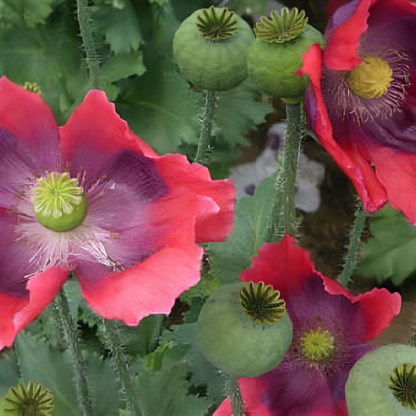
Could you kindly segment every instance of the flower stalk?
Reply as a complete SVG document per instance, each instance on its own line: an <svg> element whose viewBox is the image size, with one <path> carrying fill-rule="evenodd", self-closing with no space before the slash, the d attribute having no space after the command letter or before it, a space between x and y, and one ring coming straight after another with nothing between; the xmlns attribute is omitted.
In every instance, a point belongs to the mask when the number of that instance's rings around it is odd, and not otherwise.
<svg viewBox="0 0 416 416"><path fill-rule="evenodd" d="M200 134L197 151L194 161L195 163L206 164L206 155L212 135L214 120L215 110L217 106L217 98L214 91L207 90L203 93L205 93L205 101L204 112L200 121L201 127Z"/></svg>
<svg viewBox="0 0 416 416"><path fill-rule="evenodd" d="M93 90L94 89L99 89L100 85L99 62L98 55L96 51L91 22L90 14L88 8L88 0L77 0L77 15L83 44L85 48L87 64L89 69L89 73Z"/></svg>
<svg viewBox="0 0 416 416"><path fill-rule="evenodd" d="M284 194L283 213L284 211L284 226L285 232L291 236L295 236L297 227L296 220L295 195L295 184L301 138L301 104L286 104L287 124L287 128L284 152L284 168L283 172Z"/></svg>
<svg viewBox="0 0 416 416"><path fill-rule="evenodd" d="M241 392L237 377L231 375L227 375L226 384L226 393L230 398L232 409L232 416L245 416L244 410L244 406Z"/></svg>
<svg viewBox="0 0 416 416"><path fill-rule="evenodd" d="M91 401L87 379L87 368L83 357L79 340L79 332L71 316L69 308L68 301L63 288L58 294L54 302L60 323L69 348L74 360L75 385L79 401L83 416L91 416L94 414Z"/></svg>
<svg viewBox="0 0 416 416"><path fill-rule="evenodd" d="M118 329L114 321L103 319L102 329L104 330L104 335L102 339L106 347L111 351L116 367L119 376L125 393L126 403L125 416L141 416L142 414L134 389L133 383L129 372L127 359L122 348Z"/></svg>
<svg viewBox="0 0 416 416"><path fill-rule="evenodd" d="M343 287L347 287L355 267L356 261L356 256L360 246L362 233L364 229L367 215L363 208L361 199L357 196L357 202L356 207L355 218L350 234L350 238L349 242L348 251L345 264L341 275L340 282Z"/></svg>

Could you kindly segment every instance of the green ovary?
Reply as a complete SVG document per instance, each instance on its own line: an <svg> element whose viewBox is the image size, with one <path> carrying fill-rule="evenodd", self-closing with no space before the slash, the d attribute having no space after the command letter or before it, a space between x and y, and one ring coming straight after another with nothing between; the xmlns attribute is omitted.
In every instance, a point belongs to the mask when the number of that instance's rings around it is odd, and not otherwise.
<svg viewBox="0 0 416 416"><path fill-rule="evenodd" d="M52 172L45 178L39 179L37 185L33 190L32 202L34 209L36 218L40 224L52 230L59 232L70 231L81 225L88 211L88 201L82 187L77 186L77 179L71 179L67 172L61 174Z"/></svg>
<svg viewBox="0 0 416 416"><path fill-rule="evenodd" d="M306 360L315 363L319 363L331 357L333 353L334 348L333 343L334 343L334 339L329 332L318 327L316 330L312 328L309 332L305 333L301 340L301 346L302 354Z"/></svg>

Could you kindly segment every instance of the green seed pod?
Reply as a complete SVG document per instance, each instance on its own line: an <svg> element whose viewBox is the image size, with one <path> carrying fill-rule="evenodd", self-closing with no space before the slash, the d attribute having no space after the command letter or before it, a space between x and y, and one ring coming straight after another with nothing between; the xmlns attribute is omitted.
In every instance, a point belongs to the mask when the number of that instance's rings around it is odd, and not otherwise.
<svg viewBox="0 0 416 416"><path fill-rule="evenodd" d="M256 284L239 282L221 286L205 303L201 310L198 320L198 341L201 350L208 360L223 371L237 377L255 377L274 369L283 359L292 342L293 332L293 326L285 307L285 302L279 298L280 294L277 290L273 290L271 285L265 286L263 282Z"/></svg>
<svg viewBox="0 0 416 416"><path fill-rule="evenodd" d="M400 344L393 344L380 347L368 353L355 363L349 374L345 389L348 412L349 416L393 416L416 415L416 347Z"/></svg>
<svg viewBox="0 0 416 416"><path fill-rule="evenodd" d="M226 8L216 8L212 6L208 9L199 9L182 22L173 39L173 54L182 76L200 89L215 91L224 91L235 87L244 81L248 75L246 61L246 49L254 38L252 30L248 24L240 17Z"/></svg>
<svg viewBox="0 0 416 416"><path fill-rule="evenodd" d="M276 12L272 12L270 21L267 17L262 17L255 31L257 36L247 50L247 64L250 78L256 83L261 90L275 97L281 98L285 102L289 104L295 104L302 101L305 92L310 82L309 76L305 74L300 78L295 72L303 67L302 57L312 44L319 43L323 49L325 42L322 34L307 23L304 11L299 13L295 7L290 15L288 9L284 8L279 16Z"/></svg>
<svg viewBox="0 0 416 416"><path fill-rule="evenodd" d="M4 399L6 407L3 409L6 415L14 416L46 416L51 415L51 413L54 408L53 401L53 397L50 391L41 384L35 384L32 380L27 387L21 382L17 387L18 388L13 387L8 391Z"/></svg>

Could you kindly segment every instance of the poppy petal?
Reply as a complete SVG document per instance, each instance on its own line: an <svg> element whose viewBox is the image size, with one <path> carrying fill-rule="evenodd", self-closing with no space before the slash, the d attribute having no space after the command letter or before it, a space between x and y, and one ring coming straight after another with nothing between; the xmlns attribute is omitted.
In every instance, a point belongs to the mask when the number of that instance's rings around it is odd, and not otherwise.
<svg viewBox="0 0 416 416"><path fill-rule="evenodd" d="M230 180L211 180L209 172L207 168L198 164L190 164L185 156L177 154L169 154L153 160L158 171L165 180L167 186L183 188L184 192L207 197L211 199L218 205L219 209L217 212L201 212L198 216L196 224L196 238L197 242L217 242L224 241L232 231L234 215L235 191L234 183Z"/></svg>
<svg viewBox="0 0 416 416"><path fill-rule="evenodd" d="M320 81L321 77L321 67L319 62L321 62L322 52L318 44L314 44L303 56L303 66L302 71L306 72L311 78L311 84L306 92L305 99L305 108L308 121L321 143L331 155L340 168L347 174L352 181L363 202L365 210L369 212L374 212L380 209L387 201L387 196L384 188L377 178L375 173L371 166L371 161L365 158L366 154L366 149L360 141L354 141L349 138L342 140L342 147L338 142L334 140L332 127L322 93Z"/></svg>
<svg viewBox="0 0 416 416"><path fill-rule="evenodd" d="M241 280L245 282L253 281L254 283L262 281L267 285L271 284L274 288L280 292L282 298L285 299L302 290L305 280L311 276L319 274L312 263L309 258L309 253L296 245L293 237L286 234L279 244L268 243L261 246L258 252L258 256L252 258L253 265L244 271L240 276Z"/></svg>
<svg viewBox="0 0 416 416"><path fill-rule="evenodd" d="M8 80L6 76L0 77L0 127L4 129L20 140L26 147L41 167L51 170L56 170L61 163L61 157L59 151L59 138L58 127L51 110L45 103L39 94L30 92Z"/></svg>
<svg viewBox="0 0 416 416"><path fill-rule="evenodd" d="M6 346L11 346L17 334L37 317L56 296L68 277L69 270L62 269L57 267L53 267L32 277L27 283L26 288L30 294L23 298L18 298L0 294L0 299L2 306L1 310L0 343L0 349Z"/></svg>

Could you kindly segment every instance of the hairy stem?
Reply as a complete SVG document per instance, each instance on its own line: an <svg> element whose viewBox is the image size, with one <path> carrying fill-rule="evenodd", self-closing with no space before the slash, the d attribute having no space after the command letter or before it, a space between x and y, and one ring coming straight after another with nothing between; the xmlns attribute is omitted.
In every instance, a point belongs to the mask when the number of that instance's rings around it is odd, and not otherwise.
<svg viewBox="0 0 416 416"><path fill-rule="evenodd" d="M204 161L206 154L212 135L214 115L215 114L216 102L215 92L206 90L205 92L205 101L204 112L202 116L201 122L201 128L197 151L194 162L204 164Z"/></svg>
<svg viewBox="0 0 416 416"><path fill-rule="evenodd" d="M356 256L360 246L362 233L364 229L367 215L363 208L361 200L357 196L357 202L356 206L355 219L352 228L351 227L349 246L345 264L341 275L340 282L343 287L347 287L355 267L356 260Z"/></svg>
<svg viewBox="0 0 416 416"><path fill-rule="evenodd" d="M75 385L80 404L82 410L83 416L91 416L94 414L87 381L87 368L83 357L79 340L79 333L76 325L71 316L67 299L63 287L55 299L56 309L61 326L68 345L74 360Z"/></svg>
<svg viewBox="0 0 416 416"><path fill-rule="evenodd" d="M99 59L98 55L96 51L94 40L90 14L88 8L88 0L77 0L77 15L83 44L85 48L87 64L89 69L89 73L93 89L100 89L99 63Z"/></svg>
<svg viewBox="0 0 416 416"><path fill-rule="evenodd" d="M231 375L227 375L226 384L226 394L230 397L232 409L232 416L245 416L244 410L244 406L243 402L240 388L237 377Z"/></svg>
<svg viewBox="0 0 416 416"><path fill-rule="evenodd" d="M103 322L104 335L103 340L106 346L111 352L116 365L116 368L121 381L126 398L126 403L125 416L141 416L142 414L134 388L128 367L127 359L122 348L118 329L116 323L112 321L104 319Z"/></svg>
<svg viewBox="0 0 416 416"><path fill-rule="evenodd" d="M284 184L284 223L285 233L295 237L296 231L296 220L295 197L295 185L297 168L301 136L301 131L300 127L301 121L301 108L300 104L286 104L287 124L287 128L284 152L284 176L283 180Z"/></svg>

